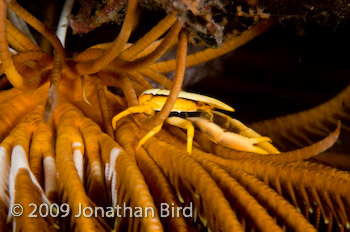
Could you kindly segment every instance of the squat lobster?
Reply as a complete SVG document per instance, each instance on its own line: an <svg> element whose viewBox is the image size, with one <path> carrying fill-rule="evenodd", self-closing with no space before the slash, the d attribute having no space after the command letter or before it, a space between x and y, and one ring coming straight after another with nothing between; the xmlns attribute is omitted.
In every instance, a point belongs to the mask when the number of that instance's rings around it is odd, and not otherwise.
<svg viewBox="0 0 350 232"><path fill-rule="evenodd" d="M187 151L191 154L194 134L194 127L192 123L202 132L206 133L210 140L212 141L237 150L252 152L263 154L267 154L270 152L256 145L259 143L271 142L270 138L260 136L256 132L249 134L250 136L243 135L231 132L226 132L221 128L215 124L207 120L198 117L185 119L178 117L168 117L165 122L167 123L187 130ZM214 108L232 112L235 110L232 107L216 99L206 96L198 94L180 91L179 95L171 112L194 112L202 110L210 114ZM112 121L113 128L116 129L116 122L123 117L133 113L145 113L150 115L154 115L154 111L160 111L165 103L170 91L163 89L148 89L139 96L139 106L130 107L115 116ZM137 149L162 128L162 124L154 128L141 139L136 149ZM252 130L237 120L230 120L241 130ZM278 149L272 149L274 153L278 153Z"/></svg>

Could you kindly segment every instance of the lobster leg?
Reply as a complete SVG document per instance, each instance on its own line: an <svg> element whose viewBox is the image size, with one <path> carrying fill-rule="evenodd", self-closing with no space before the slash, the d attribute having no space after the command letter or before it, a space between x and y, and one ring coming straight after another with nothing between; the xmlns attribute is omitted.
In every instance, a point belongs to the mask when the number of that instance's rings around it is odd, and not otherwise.
<svg viewBox="0 0 350 232"><path fill-rule="evenodd" d="M150 115L154 115L154 111L152 107L147 105L140 105L138 106L134 106L130 107L113 117L112 121L112 125L114 130L116 129L116 124L121 118L134 113L145 113Z"/></svg>
<svg viewBox="0 0 350 232"><path fill-rule="evenodd" d="M178 117L170 117L166 119L166 122L171 125L179 127L183 129L187 130L187 152L191 153L192 151L192 146L194 134L194 128L193 124L189 121L185 119Z"/></svg>

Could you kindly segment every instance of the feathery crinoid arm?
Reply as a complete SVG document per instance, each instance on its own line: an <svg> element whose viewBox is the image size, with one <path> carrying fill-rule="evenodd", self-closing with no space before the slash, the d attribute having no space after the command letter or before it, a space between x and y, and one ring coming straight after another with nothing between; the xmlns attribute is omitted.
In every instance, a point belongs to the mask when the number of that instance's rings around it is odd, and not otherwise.
<svg viewBox="0 0 350 232"><path fill-rule="evenodd" d="M318 106L308 110L259 122L253 123L249 126L257 131L263 131L268 136L283 150L290 150L309 145L314 142L330 133L339 120L345 120L342 124L342 129L348 129L347 123L349 116L349 108L350 86L348 86L340 93L328 101Z"/></svg>
<svg viewBox="0 0 350 232"><path fill-rule="evenodd" d="M142 217L131 217L129 222L129 226L136 228L139 226L145 231L163 231L162 226L160 222L156 207L153 202L153 199L150 193L147 185L135 161L130 156L130 154L124 153L119 155L116 161L116 175L117 183L115 186L115 190L117 191L118 199L118 205L123 207L127 206L136 207L140 207L142 210ZM117 230L123 229L119 227L122 224L118 223L122 218L118 218L115 224Z"/></svg>

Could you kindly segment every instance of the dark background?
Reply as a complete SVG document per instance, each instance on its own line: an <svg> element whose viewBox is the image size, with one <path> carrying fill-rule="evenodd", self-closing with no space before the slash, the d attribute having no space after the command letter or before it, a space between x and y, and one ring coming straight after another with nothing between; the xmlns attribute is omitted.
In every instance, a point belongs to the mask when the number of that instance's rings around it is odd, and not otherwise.
<svg viewBox="0 0 350 232"><path fill-rule="evenodd" d="M345 19L341 21L325 21L321 24L319 19L313 21L312 18L295 17L290 19L281 20L277 25L257 38L227 55L213 61L188 69L185 82L184 90L193 91L213 96L230 104L237 110L233 115L246 123L270 118L311 108L329 99L346 87L349 82L350 64L349 66L350 47L349 43L350 39L350 22ZM117 35L120 26L113 24L107 24L85 35L76 35L68 34L66 47L69 55L80 51L96 43L112 41ZM139 23L132 34L131 42L135 41L157 23L164 16L164 12L152 12L141 9Z"/></svg>

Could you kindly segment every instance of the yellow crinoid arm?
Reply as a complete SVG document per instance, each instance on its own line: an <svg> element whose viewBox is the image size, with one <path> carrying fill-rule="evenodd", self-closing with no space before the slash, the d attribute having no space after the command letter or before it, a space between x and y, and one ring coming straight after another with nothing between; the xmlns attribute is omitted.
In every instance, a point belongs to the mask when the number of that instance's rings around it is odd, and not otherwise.
<svg viewBox="0 0 350 232"><path fill-rule="evenodd" d="M192 148L194 133L194 128L193 124L189 121L179 117L168 117L166 121L168 124L176 126L181 128L187 130L187 152L190 153L192 152Z"/></svg>
<svg viewBox="0 0 350 232"><path fill-rule="evenodd" d="M148 105L141 105L137 106L129 107L129 108L125 110L113 117L112 121L112 125L114 130L116 129L116 124L121 118L131 114L138 113L145 113L150 115L154 115L154 111L152 107Z"/></svg>
<svg viewBox="0 0 350 232"><path fill-rule="evenodd" d="M224 42L221 47L215 48L208 48L204 50L197 52L187 56L186 61L186 67L190 67L213 59L223 55L241 46L264 32L274 25L274 20L261 20L261 21L247 30L229 40ZM175 70L175 59L170 60L162 61L150 65L150 68L160 73L166 73Z"/></svg>

